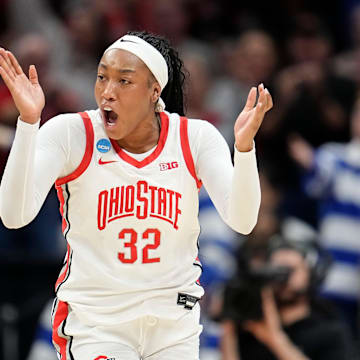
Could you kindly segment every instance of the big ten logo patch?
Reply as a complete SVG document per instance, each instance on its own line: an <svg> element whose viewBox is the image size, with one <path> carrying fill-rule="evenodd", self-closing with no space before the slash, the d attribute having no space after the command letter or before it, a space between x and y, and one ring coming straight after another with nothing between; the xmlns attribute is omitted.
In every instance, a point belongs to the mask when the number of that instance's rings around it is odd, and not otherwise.
<svg viewBox="0 0 360 360"><path fill-rule="evenodd" d="M159 164L160 170L160 171L164 171L177 168L179 167L178 162L174 161L173 162L161 163Z"/></svg>
<svg viewBox="0 0 360 360"><path fill-rule="evenodd" d="M106 153L106 152L110 151L111 147L111 144L109 140L104 138L98 141L96 145L97 150L102 153Z"/></svg>

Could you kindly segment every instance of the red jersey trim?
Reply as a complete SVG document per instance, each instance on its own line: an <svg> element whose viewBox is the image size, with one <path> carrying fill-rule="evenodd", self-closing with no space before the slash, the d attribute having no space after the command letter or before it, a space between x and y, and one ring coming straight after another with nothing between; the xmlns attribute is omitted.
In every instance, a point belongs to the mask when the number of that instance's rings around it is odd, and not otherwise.
<svg viewBox="0 0 360 360"><path fill-rule="evenodd" d="M163 112L160 113L161 125L161 129L159 139L157 146L152 153L145 158L141 162L126 154L115 140L111 139L110 140L114 148L121 159L136 167L137 168L141 168L149 164L153 161L159 156L165 145L168 134L169 124L169 119L167 115Z"/></svg>
<svg viewBox="0 0 360 360"><path fill-rule="evenodd" d="M199 180L196 174L195 167L193 159L190 148L188 134L188 119L185 117L180 117L180 134L181 146L186 165L190 173L195 180L196 182L197 188L200 189L202 185L202 184L201 180Z"/></svg>
<svg viewBox="0 0 360 360"><path fill-rule="evenodd" d="M86 134L86 146L84 155L81 162L77 168L70 174L62 178L57 179L55 183L56 186L59 186L74 180L80 176L87 168L90 163L93 154L94 140L94 132L92 124L88 114L86 112L82 112L78 114L82 117L84 123Z"/></svg>
<svg viewBox="0 0 360 360"><path fill-rule="evenodd" d="M62 284L63 284L68 277L70 270L70 266L71 258L70 260L71 254L71 249L68 243L67 245L66 264L65 268L63 270L59 276L56 282L55 286L55 290L56 294L57 292Z"/></svg>
<svg viewBox="0 0 360 360"><path fill-rule="evenodd" d="M63 190L61 186L56 186L57 195L60 203L60 212L62 219L62 230L63 234L68 225L66 221L66 219L64 215L64 205L65 203L63 194Z"/></svg>
<svg viewBox="0 0 360 360"><path fill-rule="evenodd" d="M57 309L54 316L52 336L52 339L57 351L60 353L61 360L68 360L72 357L68 355L68 344L67 346L69 340L67 336L63 332L63 326L66 321L68 314L68 304L59 300L58 301Z"/></svg>

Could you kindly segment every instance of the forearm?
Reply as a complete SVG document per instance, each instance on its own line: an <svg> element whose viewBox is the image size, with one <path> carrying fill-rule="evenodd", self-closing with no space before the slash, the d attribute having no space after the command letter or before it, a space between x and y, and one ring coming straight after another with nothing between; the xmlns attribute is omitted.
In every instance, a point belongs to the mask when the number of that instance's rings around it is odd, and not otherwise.
<svg viewBox="0 0 360 360"><path fill-rule="evenodd" d="M33 166L36 138L39 126L39 122L33 125L27 124L19 120L18 122L14 140L4 172L0 188L0 215L5 226L12 228L17 228L26 225L33 212L35 212L35 202L30 201L34 194L31 191L31 185L34 175L32 170Z"/></svg>
<svg viewBox="0 0 360 360"><path fill-rule="evenodd" d="M260 184L255 152L255 146L252 150L246 153L240 153L235 148L234 161L234 169L231 188L229 207L229 225L235 230L241 233L246 234L250 233L256 224L260 205L261 197Z"/></svg>
<svg viewBox="0 0 360 360"><path fill-rule="evenodd" d="M273 336L273 338L267 345L272 352L278 360L311 360L307 356L302 353L291 341L285 333L281 333L276 336Z"/></svg>
<svg viewBox="0 0 360 360"><path fill-rule="evenodd" d="M65 157L61 151L58 151L56 146L51 147L51 140L48 133L45 132L41 137L38 130L39 123L31 125L23 122L19 119L14 140L0 186L0 216L5 226L9 228L18 228L24 226L33 220L39 211L52 185L58 176L65 161Z"/></svg>
<svg viewBox="0 0 360 360"><path fill-rule="evenodd" d="M259 178L256 161L255 148L248 152L241 153L235 150L235 169L232 164L230 153L228 146L226 142L215 128L209 124L203 124L207 127L202 132L202 136L197 136L199 147L195 152L197 155L197 162L198 176L202 181L210 197L219 213L226 224L236 231L244 234L248 234L256 224L261 197L260 192ZM196 143L194 147L196 150Z"/></svg>

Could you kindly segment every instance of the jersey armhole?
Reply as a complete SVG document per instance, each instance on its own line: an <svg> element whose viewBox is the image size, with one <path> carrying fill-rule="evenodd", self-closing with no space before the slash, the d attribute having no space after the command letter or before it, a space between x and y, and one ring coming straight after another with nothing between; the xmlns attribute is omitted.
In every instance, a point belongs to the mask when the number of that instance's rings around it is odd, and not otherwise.
<svg viewBox="0 0 360 360"><path fill-rule="evenodd" d="M194 179L196 183L198 189L200 189L202 185L202 184L201 180L197 177L194 163L193 158L190 147L188 135L188 119L185 117L180 117L180 134L181 146L184 159L189 172Z"/></svg>
<svg viewBox="0 0 360 360"><path fill-rule="evenodd" d="M85 112L81 112L77 114L79 114L82 118L84 124L86 136L86 145L84 155L79 165L73 172L66 176L61 178L57 179L55 183L56 187L57 187L74 180L80 176L87 168L91 160L93 152L94 136L94 132L92 124L88 114Z"/></svg>

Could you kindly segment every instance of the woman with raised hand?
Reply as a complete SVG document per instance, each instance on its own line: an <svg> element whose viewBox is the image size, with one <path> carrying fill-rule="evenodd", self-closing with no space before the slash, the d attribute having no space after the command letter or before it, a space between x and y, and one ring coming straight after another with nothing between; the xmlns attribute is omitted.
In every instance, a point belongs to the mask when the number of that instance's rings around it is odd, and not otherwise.
<svg viewBox="0 0 360 360"><path fill-rule="evenodd" d="M262 84L250 90L246 105L235 122L235 150L233 167L228 146L218 131L209 122L184 118L183 99L184 74L182 62L177 53L164 38L144 32L130 32L106 49L99 63L95 91L98 109L75 114L58 115L39 129L39 122L45 102L35 67L31 65L28 78L11 52L0 49L0 74L11 93L20 114L14 141L0 188L0 216L7 227L16 228L26 225L36 216L51 186L55 183L60 203L63 231L68 245L63 268L56 283L56 298L52 312L53 342L61 360L74 359L113 359L118 360L199 359L200 309L198 301L204 293L198 280L201 274L201 264L198 258L198 191L203 183L219 213L227 224L240 233L248 234L256 224L260 200L260 190L254 146L254 138L266 113L272 106L271 96Z"/></svg>

